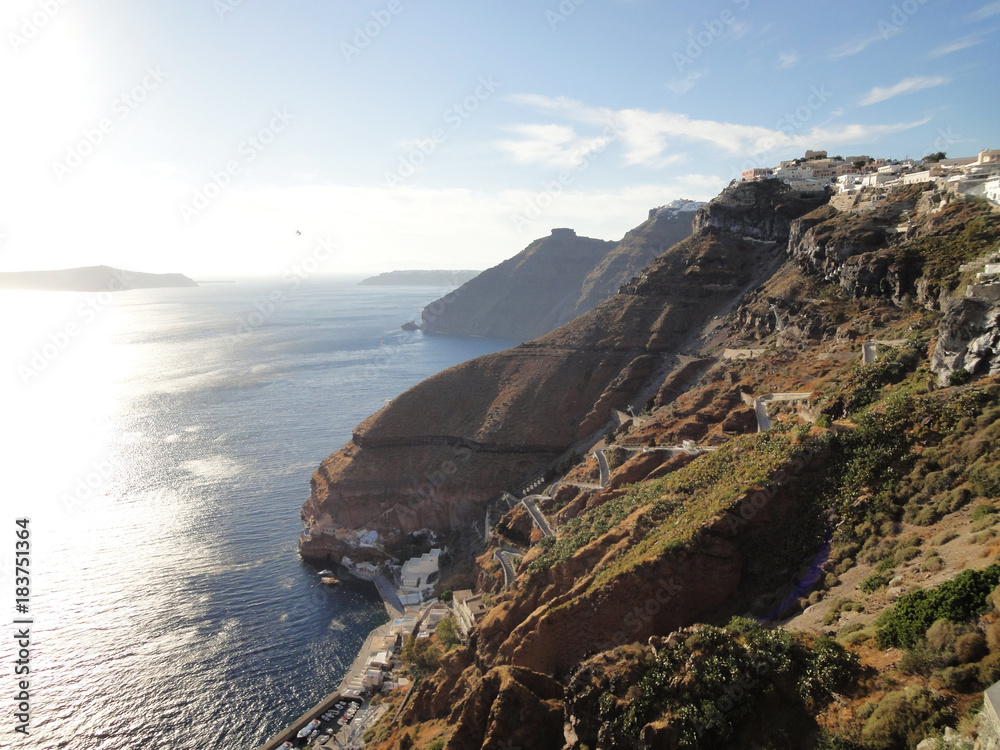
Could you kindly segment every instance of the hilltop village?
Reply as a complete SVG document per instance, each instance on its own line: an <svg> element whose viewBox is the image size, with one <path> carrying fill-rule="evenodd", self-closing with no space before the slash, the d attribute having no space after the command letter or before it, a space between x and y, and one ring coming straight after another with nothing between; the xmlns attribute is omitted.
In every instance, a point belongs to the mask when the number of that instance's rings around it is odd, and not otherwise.
<svg viewBox="0 0 1000 750"><path fill-rule="evenodd" d="M1000 150L985 149L975 156L948 159L942 151L917 161L910 160L898 161L866 156L828 157L826 151L806 151L804 157L780 162L777 167L752 168L742 171L742 181L777 179L794 190L808 192L835 191L839 199L831 203L840 211L857 206L862 197L906 185L929 183L946 193L970 197L984 197L994 203L1000 203Z"/></svg>

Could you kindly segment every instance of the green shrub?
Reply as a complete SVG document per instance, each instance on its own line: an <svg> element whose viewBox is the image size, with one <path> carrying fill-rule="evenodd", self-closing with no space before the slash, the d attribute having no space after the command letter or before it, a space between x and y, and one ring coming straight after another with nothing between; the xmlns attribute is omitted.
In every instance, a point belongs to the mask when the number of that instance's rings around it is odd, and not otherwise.
<svg viewBox="0 0 1000 750"><path fill-rule="evenodd" d="M957 666L947 667L934 673L947 689L957 692L972 692L981 689L981 685L979 681L979 665L973 664L965 664Z"/></svg>
<svg viewBox="0 0 1000 750"><path fill-rule="evenodd" d="M808 701L819 702L828 700L833 692L841 691L849 684L859 665L859 658L831 638L823 637L814 643L803 674L799 681L799 691Z"/></svg>
<svg viewBox="0 0 1000 750"><path fill-rule="evenodd" d="M973 490L978 496L986 498L1000 498L1000 465L994 464L989 466L979 465L972 467L969 472L969 477L972 481L973 485Z"/></svg>
<svg viewBox="0 0 1000 750"><path fill-rule="evenodd" d="M428 746L428 750L442 750L445 746L445 741L442 739L436 739Z"/></svg>
<svg viewBox="0 0 1000 750"><path fill-rule="evenodd" d="M845 625L838 631L838 638L864 629L864 624L860 622L853 622Z"/></svg>
<svg viewBox="0 0 1000 750"><path fill-rule="evenodd" d="M1000 653L993 653L988 656L979 663L978 668L978 675L980 684L984 686L988 686L1000 680Z"/></svg>
<svg viewBox="0 0 1000 750"><path fill-rule="evenodd" d="M457 623L454 617L449 616L441 620L436 627L435 634L444 646L446 650L460 643L460 640Z"/></svg>
<svg viewBox="0 0 1000 750"><path fill-rule="evenodd" d="M1000 565L994 564L983 570L968 570L930 590L921 589L904 595L890 608L884 611L877 620L877 639L880 647L885 648L892 646L912 648L936 620L945 619L955 622L965 622L988 607L987 598L1000 580Z"/></svg>
<svg viewBox="0 0 1000 750"><path fill-rule="evenodd" d="M999 519L996 516L988 515L975 520L971 526L971 530L973 533L991 529L996 524Z"/></svg>
<svg viewBox="0 0 1000 750"><path fill-rule="evenodd" d="M960 386L970 382L972 376L968 371L963 368L955 371L949 375L948 382L950 386Z"/></svg>
<svg viewBox="0 0 1000 750"><path fill-rule="evenodd" d="M865 593L872 593L886 586L890 579L882 573L875 572L871 574L863 580L859 586L860 590Z"/></svg>
<svg viewBox="0 0 1000 750"><path fill-rule="evenodd" d="M903 691L890 692L880 701L864 724L862 731L862 740L876 750L910 750L929 735L942 730L951 718L945 699L941 696L925 688L908 688Z"/></svg>
<svg viewBox="0 0 1000 750"><path fill-rule="evenodd" d="M920 570L926 572L937 572L943 568L943 560L937 555L930 555L921 565Z"/></svg>
<svg viewBox="0 0 1000 750"><path fill-rule="evenodd" d="M973 510L971 516L972 520L975 521L993 516L997 513L997 509L993 504L987 503L983 503L976 506Z"/></svg>
<svg viewBox="0 0 1000 750"><path fill-rule="evenodd" d="M974 631L960 636L956 639L954 647L955 654L957 659L960 664L968 664L979 661L987 655L988 651L986 639L984 635L978 631Z"/></svg>
<svg viewBox="0 0 1000 750"><path fill-rule="evenodd" d="M955 539L959 536L952 532L943 532L932 539L932 544L938 546L942 546Z"/></svg>

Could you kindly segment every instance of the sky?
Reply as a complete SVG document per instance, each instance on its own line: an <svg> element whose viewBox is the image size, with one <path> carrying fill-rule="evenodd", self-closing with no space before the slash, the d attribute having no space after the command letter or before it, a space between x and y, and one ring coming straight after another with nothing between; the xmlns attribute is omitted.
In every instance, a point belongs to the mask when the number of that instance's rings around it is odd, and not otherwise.
<svg viewBox="0 0 1000 750"><path fill-rule="evenodd" d="M710 200L747 166L771 166L815 148L834 154L916 158L939 151L960 157L999 147L1000 2L945 0L844 0L668 2L661 0L508 0L504 2L291 0L6 0L0 10L0 227L0 271L106 264L138 271L185 273L197 279L282 274L311 256L318 273L363 273L416 268L483 269L497 264L556 227L572 227L581 235L614 240L645 220L649 209L679 198Z"/></svg>

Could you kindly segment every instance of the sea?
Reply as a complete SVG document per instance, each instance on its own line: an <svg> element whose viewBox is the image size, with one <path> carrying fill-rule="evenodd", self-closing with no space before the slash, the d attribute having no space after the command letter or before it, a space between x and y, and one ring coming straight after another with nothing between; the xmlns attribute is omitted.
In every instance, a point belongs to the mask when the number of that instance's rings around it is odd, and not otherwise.
<svg viewBox="0 0 1000 750"><path fill-rule="evenodd" d="M517 342L432 336L399 328L448 288L359 286L356 279L330 278L291 285L282 279L98 294L0 291L2 494L0 529L0 601L6 614L0 636L0 747L81 750L252 750L336 688L369 631L388 618L373 586L357 580L329 589L297 554L301 505L308 498L310 477L323 459L346 443L356 425L404 390L444 368Z"/></svg>

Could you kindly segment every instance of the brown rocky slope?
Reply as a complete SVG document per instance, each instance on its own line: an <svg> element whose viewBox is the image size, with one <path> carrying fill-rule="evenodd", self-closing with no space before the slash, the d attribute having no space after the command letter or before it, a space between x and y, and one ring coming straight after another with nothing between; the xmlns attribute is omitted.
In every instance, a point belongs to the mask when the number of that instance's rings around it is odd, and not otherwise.
<svg viewBox="0 0 1000 750"><path fill-rule="evenodd" d="M425 528L448 533L483 517L486 502L545 471L576 443L606 428L613 409L623 407L694 333L751 287L763 281L784 258L784 246L793 220L815 208L823 198L798 197L771 183L746 184L730 187L716 202L696 214L697 233L663 253L615 297L552 333L512 349L455 366L415 386L357 427L350 443L322 463L312 480L312 492L301 513L308 529L299 546L304 557L337 561L347 552L359 553L353 543L355 530L377 531L380 542L391 543L405 533ZM370 547L363 554L378 557Z"/></svg>
<svg viewBox="0 0 1000 750"><path fill-rule="evenodd" d="M659 255L692 233L692 218L703 203L681 199L650 211L649 219L617 242L578 237L572 229L553 229L551 236L537 240L515 256L483 272L451 293L427 306L422 313L422 330L428 333L528 340L544 335L613 296L620 286L634 277Z"/></svg>
<svg viewBox="0 0 1000 750"><path fill-rule="evenodd" d="M401 715L401 725L415 732L444 721L446 747L898 747L861 740L882 730L876 721L882 698L901 688L944 691L934 700L952 706L927 720L927 732L956 720L974 699L976 680L995 679L996 650L964 686L943 686L944 677L886 671L888 659L872 642L873 631L843 628L852 656L829 644L791 644L781 636L744 629L734 636L683 627L695 622L725 623L735 613L775 621L810 607L822 607L822 623L870 624L880 608L953 557L935 554L936 525L953 514L966 514L967 543L981 568L997 556L990 509L1000 491L997 379L988 377L994 359L980 358L968 376L982 379L937 390L930 357L940 345L942 314L962 292L957 266L992 248L1000 237L1000 222L982 202L944 206L925 187L902 192L891 199L910 203L909 233L884 231L899 217L891 203L869 217L782 204L774 184L740 185L698 214L697 234L656 261L636 282L585 319L554 333L567 346L589 340L684 342L707 365L668 401L650 397L652 411L620 427L609 439L617 445L665 448L684 435L685 425L702 425L698 438L718 450L682 460L653 460L648 453L623 461L602 491L565 484L553 498L539 502L561 526L556 537L535 545L522 561L515 586L495 593L494 607L475 628L468 646L453 652L425 679ZM669 328L692 298L688 287L667 280L708 269L734 274L726 259L753 257L764 280L730 315L719 302L689 327ZM746 394L793 391L811 394L804 405L773 406L774 430L748 435L747 424L728 418ZM745 677L731 683L730 663L739 663L741 648L770 658L790 652L790 666L743 660ZM859 364L861 342L879 340L880 359ZM639 644L662 637L673 645L654 659ZM705 284L729 285L729 299L739 298L742 287L720 273ZM851 685L838 683L860 656L872 669L854 672ZM661 671L675 650L688 661L675 672ZM688 704L676 698L707 688L706 703ZM820 744L824 731L846 733L842 744ZM838 679L809 675L823 659ZM980 222L971 244L960 225ZM755 356L727 359L723 352L745 349ZM866 269L862 286L844 266ZM593 481L594 471L582 466L575 480ZM834 244L836 252L821 256L811 250ZM491 547L478 562L491 569ZM717 661L728 648L736 662Z"/></svg>

